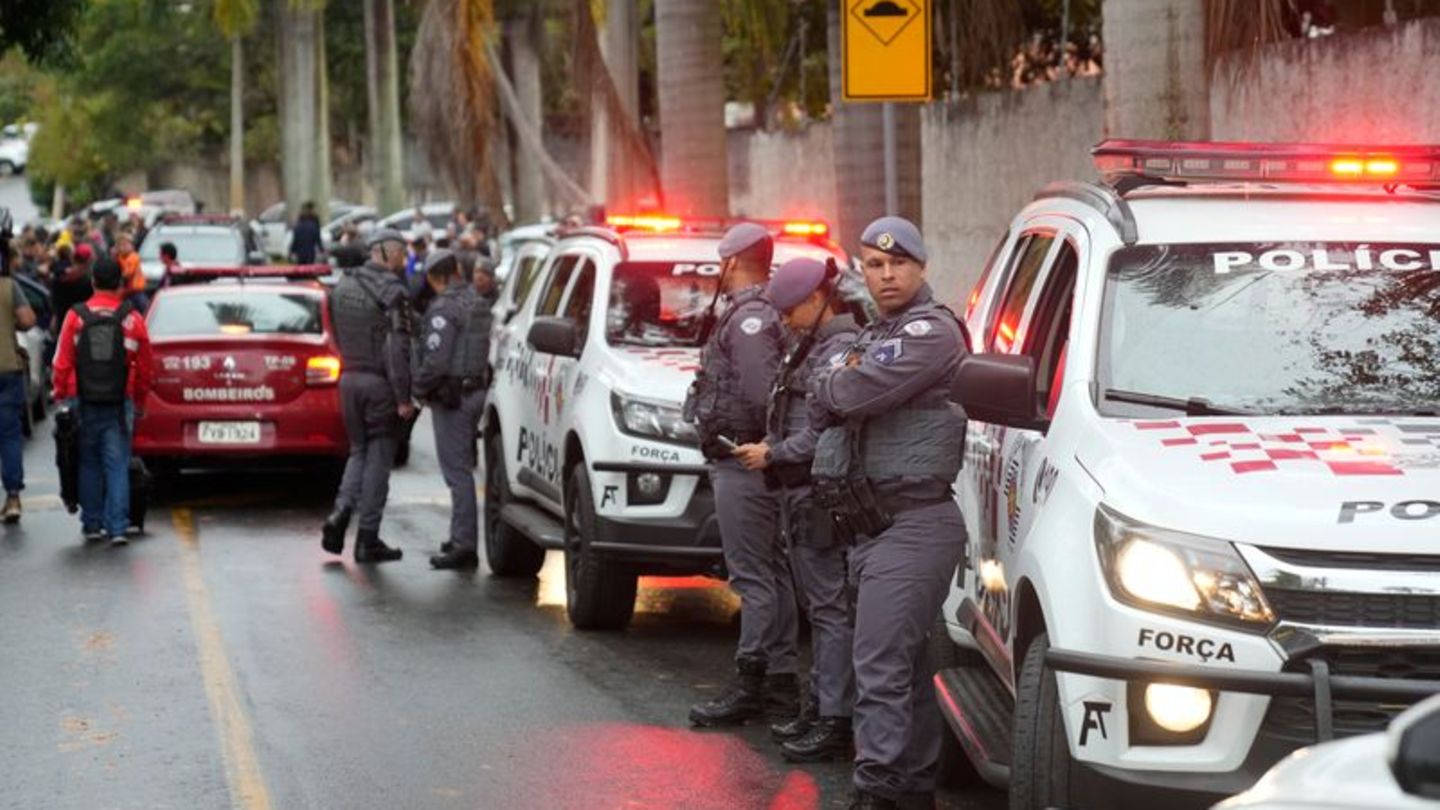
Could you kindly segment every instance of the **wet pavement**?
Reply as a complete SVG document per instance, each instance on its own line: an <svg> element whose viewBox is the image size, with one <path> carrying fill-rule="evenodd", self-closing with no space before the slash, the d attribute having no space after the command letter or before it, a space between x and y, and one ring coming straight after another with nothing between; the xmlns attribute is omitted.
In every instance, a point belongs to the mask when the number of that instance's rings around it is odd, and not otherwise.
<svg viewBox="0 0 1440 810"><path fill-rule="evenodd" d="M538 583L430 571L425 559L440 539L449 511L424 425L409 467L395 474L383 535L406 551L404 561L368 568L322 553L316 533L330 501L320 477L304 471L188 474L151 510L148 535L124 548L82 544L76 519L60 507L47 421L27 447L26 513L21 525L0 530L0 786L0 808L812 808L845 806L849 765L788 766L758 725L734 732L695 732L684 722L689 703L726 685L736 628L736 603L725 587L707 579L645 580L635 623L623 633L576 633L564 620L562 567L553 551ZM1002 807L999 793L944 794L946 808Z"/></svg>

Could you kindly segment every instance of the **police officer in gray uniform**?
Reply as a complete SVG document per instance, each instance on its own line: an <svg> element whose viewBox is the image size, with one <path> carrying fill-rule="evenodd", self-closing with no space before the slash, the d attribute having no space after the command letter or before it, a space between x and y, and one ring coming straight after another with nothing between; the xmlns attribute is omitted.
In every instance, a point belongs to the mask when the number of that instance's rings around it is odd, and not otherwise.
<svg viewBox="0 0 1440 810"><path fill-rule="evenodd" d="M817 498L840 516L836 527L854 534L850 573L857 590L854 659L857 693L854 716L856 808L934 807L934 781L942 731L925 659L926 641L965 547L965 530L951 487L961 467L965 426L964 414L949 399L952 381L969 346L962 327L950 310L935 302L925 279L927 253L918 229L907 220L886 216L872 223L863 233L861 259L866 283L882 317L864 329L851 352L820 372L814 386L814 402L844 424L826 429L818 439L813 468Z"/></svg>
<svg viewBox="0 0 1440 810"><path fill-rule="evenodd" d="M796 258L779 267L767 288L772 302L780 310L793 339L772 392L767 442L743 446L735 453L749 469L765 469L772 482L781 487L782 524L796 583L802 592L812 628L812 667L806 707L799 716L771 727L772 736L782 741L782 755L791 762L813 762L849 756L852 744L851 717L854 699L849 588L847 584L846 548L812 498L810 475L816 441L821 431L835 420L821 408L808 409L807 396L819 372L833 358L843 358L859 332L853 316L836 314L838 267L808 258Z"/></svg>
<svg viewBox="0 0 1440 810"><path fill-rule="evenodd" d="M403 236L393 229L381 228L369 235L370 261L361 267L347 269L329 297L331 318L342 360L339 394L350 450L334 509L323 526L322 545L327 552L340 555L351 516L358 512L358 528L354 556L359 563L399 560L403 551L382 543L379 533L400 421L412 417L416 410L411 398L411 357L412 309L398 273L403 271L406 256Z"/></svg>
<svg viewBox="0 0 1440 810"><path fill-rule="evenodd" d="M455 254L443 249L428 254L425 264L426 281L435 296L424 316L421 360L414 379L415 394L431 408L437 456L442 475L450 493L452 507L449 538L429 561L435 569L469 569L477 567L478 519L474 475L477 426L484 406L489 382L488 357L491 311L463 277Z"/></svg>
<svg viewBox="0 0 1440 810"><path fill-rule="evenodd" d="M773 239L764 227L747 222L732 228L720 242L721 274L717 293L726 292L730 305L715 323L701 355L701 367L686 403L686 415L699 426L702 451L709 462L724 555L731 585L741 599L741 630L736 654L737 684L725 694L691 707L690 720L698 726L737 725L770 713L781 718L797 713L798 685L795 673L798 618L792 579L778 531L779 500L760 472L746 469L733 455L736 446L763 441L770 389L783 353L784 331L778 314L765 292L773 251Z"/></svg>

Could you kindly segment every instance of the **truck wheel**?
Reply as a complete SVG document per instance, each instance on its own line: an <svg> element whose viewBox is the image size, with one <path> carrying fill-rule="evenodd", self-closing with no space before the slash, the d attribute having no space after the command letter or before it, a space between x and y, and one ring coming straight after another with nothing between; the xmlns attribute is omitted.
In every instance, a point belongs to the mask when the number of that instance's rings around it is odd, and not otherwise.
<svg viewBox="0 0 1440 810"><path fill-rule="evenodd" d="M500 449L498 436L486 438L484 445L485 475L484 520L486 559L493 575L504 578L527 578L536 576L544 563L545 551L500 518L502 508L513 499L509 490L503 453Z"/></svg>
<svg viewBox="0 0 1440 810"><path fill-rule="evenodd" d="M937 764L936 780L940 786L954 788L974 787L985 784L947 722L942 717L940 726L942 731L940 754ZM937 620L930 633L928 644L929 671L933 675L944 669L952 669L963 665L959 652L947 632L942 618Z"/></svg>
<svg viewBox="0 0 1440 810"><path fill-rule="evenodd" d="M590 547L590 542L598 536L598 527L588 475L583 464L577 464L571 473L569 490L566 495L565 549L567 610L572 625L579 629L619 629L625 627L632 617L636 598L638 577L598 555Z"/></svg>
<svg viewBox="0 0 1440 810"><path fill-rule="evenodd" d="M1055 675L1045 666L1044 657L1048 647L1048 634L1039 634L1031 643L1025 655L1018 682L1015 715L1013 757L1009 792L1011 810L1057 807L1078 808L1082 799L1072 794L1072 777L1077 775L1060 709Z"/></svg>

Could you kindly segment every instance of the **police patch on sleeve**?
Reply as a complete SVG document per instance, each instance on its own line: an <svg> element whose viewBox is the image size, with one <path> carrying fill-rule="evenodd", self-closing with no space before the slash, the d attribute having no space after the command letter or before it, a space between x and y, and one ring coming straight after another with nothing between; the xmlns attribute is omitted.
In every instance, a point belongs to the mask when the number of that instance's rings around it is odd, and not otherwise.
<svg viewBox="0 0 1440 810"><path fill-rule="evenodd" d="M925 320L917 320L909 323L904 326L903 331L911 336L920 337L929 334L933 329L931 323Z"/></svg>
<svg viewBox="0 0 1440 810"><path fill-rule="evenodd" d="M881 342L871 351L871 357L882 365L889 365L900 358L904 352L901 338L892 338Z"/></svg>
<svg viewBox="0 0 1440 810"><path fill-rule="evenodd" d="M739 325L742 332L748 335L756 335L762 330L763 323L760 317L754 316L747 318Z"/></svg>
<svg viewBox="0 0 1440 810"><path fill-rule="evenodd" d="M446 320L443 316L437 315L432 318L430 325L432 329L439 330L444 328L446 324Z"/></svg>
<svg viewBox="0 0 1440 810"><path fill-rule="evenodd" d="M437 333L432 333L427 337L426 342L427 349L432 351L438 349L441 343L441 336Z"/></svg>

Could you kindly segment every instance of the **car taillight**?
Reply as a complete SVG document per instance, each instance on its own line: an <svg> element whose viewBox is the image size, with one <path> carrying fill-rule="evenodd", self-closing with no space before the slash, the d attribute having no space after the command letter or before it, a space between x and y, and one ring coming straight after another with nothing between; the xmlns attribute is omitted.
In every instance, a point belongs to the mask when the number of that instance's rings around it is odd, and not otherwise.
<svg viewBox="0 0 1440 810"><path fill-rule="evenodd" d="M306 385L323 385L334 384L339 380L341 369L341 361L339 357L324 355L326 356L312 356L307 360L306 369Z"/></svg>

